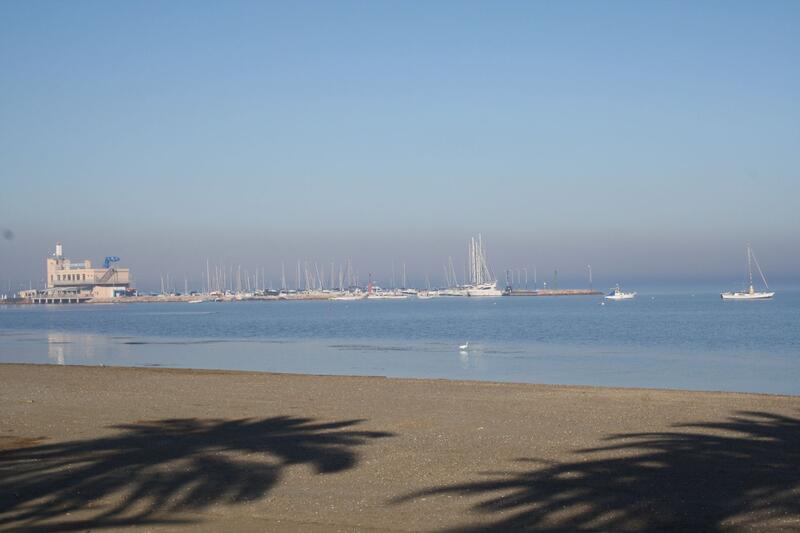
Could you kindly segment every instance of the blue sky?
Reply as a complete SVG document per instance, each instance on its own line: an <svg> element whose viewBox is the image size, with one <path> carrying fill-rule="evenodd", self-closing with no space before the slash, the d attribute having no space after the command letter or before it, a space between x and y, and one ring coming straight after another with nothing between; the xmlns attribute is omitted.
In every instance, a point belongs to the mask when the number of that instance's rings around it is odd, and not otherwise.
<svg viewBox="0 0 800 533"><path fill-rule="evenodd" d="M408 263L412 277L439 276L448 256L462 262L470 234L485 234L494 270L533 265L579 279L590 262L599 280L740 280L744 242L751 239L772 278L796 280L800 265L798 226L800 142L800 2L311 2L131 2L6 2L0 3L0 227L12 228L16 239L0 241L0 279L35 279L54 240L62 240L74 258L120 255L146 285L165 272L196 277L206 260L263 267L277 277L281 260L343 261L349 255L361 270L389 274L391 261Z"/></svg>

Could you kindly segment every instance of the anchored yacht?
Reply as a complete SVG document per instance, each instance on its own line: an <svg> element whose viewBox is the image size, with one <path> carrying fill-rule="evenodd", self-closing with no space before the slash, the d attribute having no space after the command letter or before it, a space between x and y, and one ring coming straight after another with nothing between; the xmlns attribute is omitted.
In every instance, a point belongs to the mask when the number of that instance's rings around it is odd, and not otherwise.
<svg viewBox="0 0 800 533"><path fill-rule="evenodd" d="M636 296L636 292L625 292L621 290L618 284L609 294L605 295L604 299L615 300L621 300L632 299Z"/></svg>
<svg viewBox="0 0 800 533"><path fill-rule="evenodd" d="M463 288L467 297L498 297L503 295L503 292L497 288L497 282L492 273L489 267L481 236L479 233L477 239L471 238L469 245L469 273L470 283Z"/></svg>
<svg viewBox="0 0 800 533"><path fill-rule="evenodd" d="M748 291L729 292L721 293L722 300L757 300L770 299L774 296L775 292L769 290L768 284L749 243L747 243L747 250L748 288ZM756 291L753 284L752 267L753 262L755 264L764 284L766 291Z"/></svg>

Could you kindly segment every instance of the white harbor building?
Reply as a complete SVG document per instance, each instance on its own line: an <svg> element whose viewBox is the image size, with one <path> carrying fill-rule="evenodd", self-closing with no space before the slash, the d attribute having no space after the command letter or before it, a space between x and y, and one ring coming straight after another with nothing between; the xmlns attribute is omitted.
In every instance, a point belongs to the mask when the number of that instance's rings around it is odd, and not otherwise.
<svg viewBox="0 0 800 533"><path fill-rule="evenodd" d="M93 298L108 299L127 295L132 293L131 284L132 280L130 269L115 266L119 258L111 256L105 258L101 268L93 268L91 261L87 259L81 262L73 262L68 258L64 256L62 244L56 243L55 253L46 259L46 286L45 290L25 291L24 296L30 298L35 303L80 303Z"/></svg>

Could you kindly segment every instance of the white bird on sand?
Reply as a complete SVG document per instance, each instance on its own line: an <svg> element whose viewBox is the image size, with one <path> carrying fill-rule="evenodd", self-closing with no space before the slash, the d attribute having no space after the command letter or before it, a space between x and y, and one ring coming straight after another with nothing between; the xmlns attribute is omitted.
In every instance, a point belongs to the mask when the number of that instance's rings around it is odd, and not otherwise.
<svg viewBox="0 0 800 533"><path fill-rule="evenodd" d="M463 351L464 351L468 350L469 346L469 341L466 342L468 343L459 346L459 349Z"/></svg>

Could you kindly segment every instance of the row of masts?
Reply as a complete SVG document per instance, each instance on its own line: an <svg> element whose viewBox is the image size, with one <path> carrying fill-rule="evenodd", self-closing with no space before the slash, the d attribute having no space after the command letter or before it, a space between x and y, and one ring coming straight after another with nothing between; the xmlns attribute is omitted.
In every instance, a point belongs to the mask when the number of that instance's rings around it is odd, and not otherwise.
<svg viewBox="0 0 800 533"><path fill-rule="evenodd" d="M206 260L206 268L203 292L209 293L220 292L263 292L269 290L278 290L283 291L344 290L348 287L354 287L359 286L360 280L358 271L353 269L352 263L349 259L344 263L337 266L334 260L330 262L329 267L316 261L297 260L293 284L288 281L285 262L281 262L281 276L279 288L275 289L271 279L267 278L265 268L257 269L251 273L240 265L211 265L210 260Z"/></svg>
<svg viewBox="0 0 800 533"><path fill-rule="evenodd" d="M305 261L297 261L295 274L291 279L287 277L285 262L281 263L280 283L275 283L266 274L266 269L262 267L251 271L239 265L207 265L201 289L203 293L250 293L272 291L324 291L328 290L345 291L362 286L359 274L349 261L340 265L330 262L324 271L319 262ZM506 270L506 286L538 288L538 270L536 265L530 267L517 267ZM160 275L160 293L165 294L177 294L182 287L184 295L190 293L190 285L194 291L198 283L190 283L189 277L185 275L177 278L169 273ZM443 287L458 287L463 285L456 273L452 258L450 256L447 263L443 265ZM399 288L396 284L394 267L389 288L394 289L403 289L410 288L407 278L406 264L402 263L401 267ZM464 265L464 275L461 279L474 284L483 283L479 278L467 275L468 265ZM549 284L557 288L558 271L556 268ZM425 274L425 286L429 291L431 287L430 276ZM591 270L589 276L591 285Z"/></svg>
<svg viewBox="0 0 800 533"><path fill-rule="evenodd" d="M288 280L286 262L281 261L281 274L280 283L277 289L273 288L272 280L267 281L266 268L258 268L251 271L239 265L212 265L209 259L206 260L203 293L263 293L267 291L292 292L353 291L362 287L362 282L358 270L354 269L349 257L345 262L337 264L333 261L326 265L317 261L299 260L295 264L294 280ZM467 241L468 255L464 268L464 283L460 283L451 256L443 267L445 288L455 288L493 283L497 281L489 266L482 234ZM514 284L514 271L520 286L523 273L525 279L524 286L528 285L528 269L526 268L507 271L507 286ZM176 293L175 280L168 275L161 275L161 293ZM407 277L406 264L402 262L400 290L409 288ZM397 290L395 261L391 261L391 290ZM188 280L184 275L184 294L189 292ZM426 286L430 291L430 279L426 272L425 279ZM533 270L534 286L536 283L537 271L534 265Z"/></svg>
<svg viewBox="0 0 800 533"><path fill-rule="evenodd" d="M350 258L345 263L337 264L332 260L327 267L315 261L297 260L293 286L287 281L285 261L281 263L281 280L278 291L324 291L328 290L345 291L361 287L359 272L353 268ZM275 290L271 279L267 281L266 268L255 269L252 273L240 265L213 265L207 260L203 293L221 292L248 293ZM468 257L463 278L467 284L476 285L496 281L488 264L481 235L468 242ZM533 287L538 288L538 269L534 264L531 273L527 267L517 267L506 270L506 286L528 288L531 274ZM448 257L447 264L442 264L444 287L463 287L457 276L452 257ZM752 264L754 263L764 285L769 286L760 267L749 246L747 256L748 285L752 287ZM161 276L161 294L176 293L176 280L169 273ZM402 263L400 289L408 288L406 264ZM395 264L392 260L390 288L397 289ZM555 269L550 284L552 288L558 288L558 269ZM586 265L590 289L592 286L592 274L591 265ZM188 277L183 277L183 293L189 293ZM430 277L425 274L426 286L430 290Z"/></svg>
<svg viewBox="0 0 800 533"><path fill-rule="evenodd" d="M285 262L281 262L281 275L280 292L323 292L328 291L349 292L362 290L359 274L348 257L345 263L330 262L326 273L326 265L313 261L297 261L293 288L288 287ZM274 290L271 279L268 287L265 268L255 269L252 273L240 266L211 265L207 258L204 293L227 293L244 294L263 293ZM448 257L448 261L443 267L445 288L474 287L497 282L489 266L481 234L468 241L468 256L465 268L465 285L460 284L456 274L452 257ZM506 270L506 287L510 290L512 286L528 288L528 267ZM748 243L747 250L748 289L753 293L752 266L754 262L764 284L768 287L764 274ZM175 280L161 275L161 293L175 293ZM397 290L395 264L392 260L391 267L391 290ZM408 288L405 262L402 266L401 291ZM558 270L555 269L550 289L558 289ZM592 265L587 265L589 288L592 289ZM538 286L536 265L533 266L533 287ZM184 293L189 293L188 278L184 276ZM426 273L426 285L430 291L430 280ZM372 286L372 276L370 275L370 286Z"/></svg>
<svg viewBox="0 0 800 533"><path fill-rule="evenodd" d="M496 281L489 267L484 248L481 234L476 238L471 238L468 247L469 284L474 285L481 285L487 283L491 283Z"/></svg>
<svg viewBox="0 0 800 533"><path fill-rule="evenodd" d="M281 277L279 287L274 288L272 280L267 278L265 268L258 268L251 271L239 265L214 265L207 259L205 268L202 293L255 293L269 290L290 291L326 291L330 290L345 291L360 287L362 281L358 270L354 269L351 259L337 265L335 261L331 261L327 266L316 261L302 260L297 261L293 280L289 280L285 262L281 262ZM161 275L161 294L177 294L176 279L168 273ZM406 266L403 262L401 273L401 288L407 288ZM391 288L396 287L394 262L392 262ZM184 293L189 293L188 277L184 276Z"/></svg>

